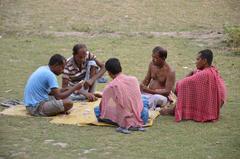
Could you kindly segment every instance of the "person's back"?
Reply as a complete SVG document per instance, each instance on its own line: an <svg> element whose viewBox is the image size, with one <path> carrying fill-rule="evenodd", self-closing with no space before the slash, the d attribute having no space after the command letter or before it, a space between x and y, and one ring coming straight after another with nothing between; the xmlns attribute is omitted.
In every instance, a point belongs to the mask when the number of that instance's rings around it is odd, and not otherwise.
<svg viewBox="0 0 240 159"><path fill-rule="evenodd" d="M213 56L211 50L204 50L199 52L199 55L197 59L197 70L195 71L187 77L182 80L178 81L176 87L177 97L178 95L177 104L175 110L175 117L176 121L180 121L184 119L188 120L189 119L202 122L207 121L213 121L219 119L220 109L225 101L226 95L226 89L223 81L220 75L215 67L211 66Z"/></svg>
<svg viewBox="0 0 240 159"><path fill-rule="evenodd" d="M132 76L129 76L124 74L120 74L117 78L113 80L112 84L109 85L113 85L113 87L117 88L119 92L120 93L127 97L128 97L129 100L124 102L128 105L132 103L130 102L134 100L141 101L141 93L139 87L138 81L136 77Z"/></svg>
<svg viewBox="0 0 240 159"><path fill-rule="evenodd" d="M52 71L50 70L49 66L41 66L31 75L25 87L24 96L24 102L26 106L34 106L40 102L38 101L41 101L48 100L49 94L51 90L51 88L57 88L58 86L58 84L54 81L57 81L56 77Z"/></svg>
<svg viewBox="0 0 240 159"><path fill-rule="evenodd" d="M48 66L43 66L38 68L29 78L25 87L24 94L24 103L28 112L32 115L35 116L51 116L66 112L67 111L72 108L73 103L68 99L67 98L70 94L76 90L78 90L82 87L83 83L84 82L81 82L67 89L61 89L59 88L56 76L60 75L63 71L66 61L65 59L62 55L56 54L50 58Z"/></svg>
<svg viewBox="0 0 240 159"><path fill-rule="evenodd" d="M105 66L107 71L109 75L113 80L104 88L100 105L100 108L95 108L95 112L98 118L102 120L109 120L114 123L116 123L119 127L118 131L125 133L130 128L142 128L143 124L147 123L148 117L148 110L143 108L143 104L141 98L141 94L139 86L138 81L136 77L124 75L121 71L122 71L121 66L119 60L115 58L111 58L106 62ZM98 116L96 112L99 112Z"/></svg>
<svg viewBox="0 0 240 159"><path fill-rule="evenodd" d="M113 99L110 102L115 102L114 103L115 107L110 107L114 109L110 109L107 107L102 108L102 112L101 116L104 118L111 118L111 120L115 121L121 125L125 125L122 127L129 127L126 125L137 126L141 126L140 123L142 124L141 116L141 112L143 108L143 104L141 100L141 95L137 79L136 78L131 76L127 76L121 73L107 85L103 92L103 96L102 101L103 103L109 103L107 105L109 106L113 103L110 103L109 102L109 99Z"/></svg>

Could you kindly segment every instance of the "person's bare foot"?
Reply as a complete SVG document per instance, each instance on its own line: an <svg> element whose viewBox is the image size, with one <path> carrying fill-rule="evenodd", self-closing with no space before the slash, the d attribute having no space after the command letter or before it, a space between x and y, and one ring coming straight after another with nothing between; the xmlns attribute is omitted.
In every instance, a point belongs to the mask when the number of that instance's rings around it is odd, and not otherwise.
<svg viewBox="0 0 240 159"><path fill-rule="evenodd" d="M65 111L60 113L62 115L69 115L70 113L70 111Z"/></svg>
<svg viewBox="0 0 240 159"><path fill-rule="evenodd" d="M174 109L168 108L162 108L160 111L160 115L167 115L174 116Z"/></svg>
<svg viewBox="0 0 240 159"><path fill-rule="evenodd" d="M94 96L98 98L102 98L102 94L99 92L95 93L94 92Z"/></svg>

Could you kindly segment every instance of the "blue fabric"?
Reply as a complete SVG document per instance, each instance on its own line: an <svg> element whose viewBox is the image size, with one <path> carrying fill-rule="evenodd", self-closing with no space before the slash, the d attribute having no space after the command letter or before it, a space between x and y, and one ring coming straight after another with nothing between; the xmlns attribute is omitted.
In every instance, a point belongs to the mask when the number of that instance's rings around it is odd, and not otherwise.
<svg viewBox="0 0 240 159"><path fill-rule="evenodd" d="M145 125L148 121L149 116L148 109L149 108L143 107L143 109L141 113L141 118L143 121ZM114 123L110 120L108 119L101 119L99 118L101 114L99 106L96 106L94 109L95 114L98 120L99 121L103 121L108 123L112 123L110 122Z"/></svg>
<svg viewBox="0 0 240 159"><path fill-rule="evenodd" d="M95 115L98 120L100 116L101 115L99 106L96 106L94 109Z"/></svg>
<svg viewBox="0 0 240 159"><path fill-rule="evenodd" d="M145 125L148 121L149 115L148 108L144 107L143 108L143 109L141 113L141 118L143 121Z"/></svg>
<svg viewBox="0 0 240 159"><path fill-rule="evenodd" d="M143 104L144 107L149 109L149 98L143 95L141 96Z"/></svg>
<svg viewBox="0 0 240 159"><path fill-rule="evenodd" d="M149 116L149 111L148 113L149 105L149 101L148 97L147 97L143 95L140 97L142 97L143 107L143 109L141 113L141 117L145 125L147 123Z"/></svg>
<svg viewBox="0 0 240 159"><path fill-rule="evenodd" d="M58 88L58 86L57 79L55 75L50 69L48 66L41 66L30 76L25 87L24 96L24 104L27 106L36 107L39 103L43 101L48 100L49 93L50 93L52 88Z"/></svg>
<svg viewBox="0 0 240 159"><path fill-rule="evenodd" d="M118 124L109 119L100 119L100 116L101 114L99 106L96 106L94 109L95 115L98 121L101 122L105 122L109 124L115 125L119 125Z"/></svg>
<svg viewBox="0 0 240 159"><path fill-rule="evenodd" d="M100 83L107 83L107 81L108 81L106 77L101 77L97 79L97 82Z"/></svg>

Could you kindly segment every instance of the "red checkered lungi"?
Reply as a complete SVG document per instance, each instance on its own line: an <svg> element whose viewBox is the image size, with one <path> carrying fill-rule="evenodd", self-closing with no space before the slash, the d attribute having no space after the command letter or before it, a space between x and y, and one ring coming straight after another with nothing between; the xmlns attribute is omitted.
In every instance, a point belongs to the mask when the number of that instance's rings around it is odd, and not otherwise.
<svg viewBox="0 0 240 159"><path fill-rule="evenodd" d="M226 98L226 88L223 80L215 67L212 66L203 70L199 70L195 72L192 76L184 78L185 79L178 81L176 87L177 97L178 97L176 106L175 111L175 120L180 121L184 119L189 119L201 122L219 120L220 109Z"/></svg>

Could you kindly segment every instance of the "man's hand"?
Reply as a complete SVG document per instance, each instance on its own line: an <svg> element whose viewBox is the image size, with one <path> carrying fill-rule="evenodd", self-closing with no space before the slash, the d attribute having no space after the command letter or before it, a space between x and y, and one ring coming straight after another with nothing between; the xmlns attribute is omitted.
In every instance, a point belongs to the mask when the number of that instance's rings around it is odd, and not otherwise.
<svg viewBox="0 0 240 159"><path fill-rule="evenodd" d="M90 102L96 101L97 100L97 96L96 98L95 95L91 93L89 93L85 94L85 95Z"/></svg>
<svg viewBox="0 0 240 159"><path fill-rule="evenodd" d="M96 92L98 93L94 93L94 96L98 98L102 98L102 93Z"/></svg>
<svg viewBox="0 0 240 159"><path fill-rule="evenodd" d="M74 84L75 90L80 90L83 86L85 83L85 81L83 80L81 81L75 85Z"/></svg>
<svg viewBox="0 0 240 159"><path fill-rule="evenodd" d="M60 92L64 92L69 90L70 89L72 88L68 86L69 87L67 87L60 89Z"/></svg>
<svg viewBox="0 0 240 159"><path fill-rule="evenodd" d="M143 91L148 87L146 86L145 85L141 83L140 86L140 90Z"/></svg>
<svg viewBox="0 0 240 159"><path fill-rule="evenodd" d="M88 79L90 80L85 81L84 85L84 89L87 89L92 86L94 81L92 79Z"/></svg>

